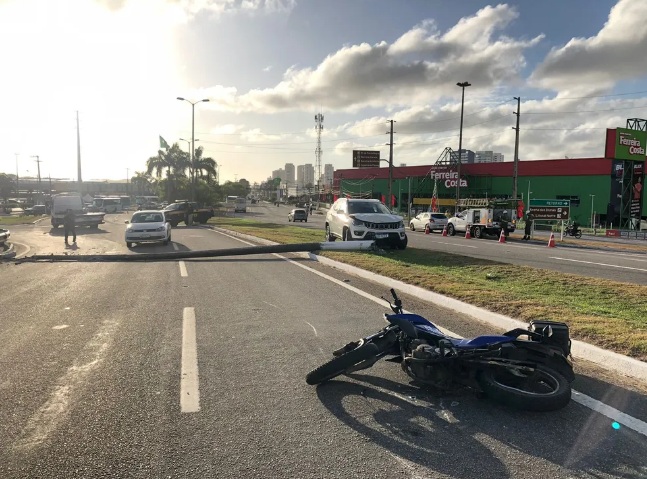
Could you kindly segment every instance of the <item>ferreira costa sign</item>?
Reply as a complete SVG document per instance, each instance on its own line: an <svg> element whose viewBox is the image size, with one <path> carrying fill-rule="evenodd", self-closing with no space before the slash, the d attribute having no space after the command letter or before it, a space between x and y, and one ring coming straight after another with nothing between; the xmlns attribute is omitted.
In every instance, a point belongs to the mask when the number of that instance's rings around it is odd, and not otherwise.
<svg viewBox="0 0 647 479"><path fill-rule="evenodd" d="M458 179L458 175L457 171L450 170L433 170L430 172L432 180L434 180L441 184L446 188L456 188ZM460 183L460 187L468 187L467 179L462 178Z"/></svg>
<svg viewBox="0 0 647 479"><path fill-rule="evenodd" d="M608 158L626 160L645 161L646 157L647 137L647 132L622 128L607 129L606 150L604 155Z"/></svg>

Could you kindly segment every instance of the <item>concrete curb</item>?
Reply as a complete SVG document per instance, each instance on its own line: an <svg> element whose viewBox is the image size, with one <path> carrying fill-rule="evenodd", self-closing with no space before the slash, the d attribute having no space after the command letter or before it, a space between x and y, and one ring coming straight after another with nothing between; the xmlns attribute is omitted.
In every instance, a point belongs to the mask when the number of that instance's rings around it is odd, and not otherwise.
<svg viewBox="0 0 647 479"><path fill-rule="evenodd" d="M344 264L312 253L301 254L323 264L397 290L419 298L423 300L474 318L505 330L517 328L527 328L527 323L448 297L427 290L422 288L376 274L351 265ZM577 340L572 340L572 353L574 357L590 361L606 369L647 382L647 363ZM278 243L245 234L234 232L213 226L213 230L243 239L269 245Z"/></svg>

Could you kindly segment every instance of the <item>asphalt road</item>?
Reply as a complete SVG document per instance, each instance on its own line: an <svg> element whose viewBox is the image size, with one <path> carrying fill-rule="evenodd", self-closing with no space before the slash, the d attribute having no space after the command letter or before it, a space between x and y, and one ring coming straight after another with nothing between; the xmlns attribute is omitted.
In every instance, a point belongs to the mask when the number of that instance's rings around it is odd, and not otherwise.
<svg viewBox="0 0 647 479"><path fill-rule="evenodd" d="M610 418L576 402L559 412L536 414L513 411L476 397L470 392L445 393L414 388L396 363L380 362L372 369L316 387L305 385L305 374L329 358L329 352L353 339L382 328L385 306L347 288L352 286L373 297L387 294L383 287L301 258L289 261L273 254L176 262L0 264L3 289L0 301L0 472L1 478L167 478L350 478L519 478L637 478L647 476L647 435L624 426L614 429ZM647 387L578 361L575 389L642 422L647 421ZM173 231L174 245L136 247L132 253L240 247L242 242L205 228L180 226ZM493 329L462 315L404 296L404 306L463 336L491 333ZM78 235L78 252L127 252L122 239L125 216L111 216L97 233ZM31 247L31 253L64 252L63 239L44 226L18 228L11 238Z"/></svg>
<svg viewBox="0 0 647 479"><path fill-rule="evenodd" d="M522 234L513 234L505 244L500 244L494 237L467 240L463 236L445 237L438 233L425 235L423 231L407 231L408 241L410 247L439 251L512 264L522 265L585 276L635 284L647 285L647 243L643 242L646 249L642 252L616 251L600 248L585 248L560 245L554 248L547 248L548 238L539 233L536 240L526 242L521 240ZM287 215L292 207L262 204L252 207L244 216L264 221L288 223ZM323 238L324 234L325 215L315 214L309 216L308 222L298 222L293 225L320 230ZM569 238L569 244L577 245L578 240Z"/></svg>

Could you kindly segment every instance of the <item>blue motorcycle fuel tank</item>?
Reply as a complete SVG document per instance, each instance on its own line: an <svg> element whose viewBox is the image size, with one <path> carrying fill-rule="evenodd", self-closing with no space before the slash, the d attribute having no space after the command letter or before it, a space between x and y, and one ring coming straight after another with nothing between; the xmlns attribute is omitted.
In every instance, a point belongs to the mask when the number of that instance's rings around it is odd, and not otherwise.
<svg viewBox="0 0 647 479"><path fill-rule="evenodd" d="M385 318L391 323L400 326L405 333L411 336L411 332L415 331L416 337L426 338L430 336L435 339L442 338L449 340L457 349L475 349L484 347L489 345L506 343L515 341L514 337L499 335L490 335L478 336L474 338L459 339L448 336L441 331L432 323L423 317L415 314L405 313L401 314L385 314ZM407 326L412 325L413 329Z"/></svg>

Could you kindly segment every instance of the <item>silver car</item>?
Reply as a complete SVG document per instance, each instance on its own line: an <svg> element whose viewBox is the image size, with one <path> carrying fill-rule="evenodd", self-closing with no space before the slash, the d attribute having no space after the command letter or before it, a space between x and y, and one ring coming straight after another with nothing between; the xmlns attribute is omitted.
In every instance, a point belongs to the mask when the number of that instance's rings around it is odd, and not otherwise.
<svg viewBox="0 0 647 479"><path fill-rule="evenodd" d="M326 230L326 239L331 242L338 238L345 241L356 240L373 240L378 244L386 244L399 249L405 249L408 241L402 217L394 214L383 204L378 199L362 199L340 198L332 206L326 216L325 226Z"/></svg>
<svg viewBox="0 0 647 479"><path fill-rule="evenodd" d="M441 213L423 212L410 220L409 227L411 231L416 231L416 229L423 230L428 223L430 231L442 231L447 225L448 221L447 217Z"/></svg>
<svg viewBox="0 0 647 479"><path fill-rule="evenodd" d="M130 221L126 221L127 225L125 232L125 240L127 247L131 247L134 243L155 242L161 242L166 246L171 240L171 225L167 222L164 211L154 210L146 210L134 213Z"/></svg>

